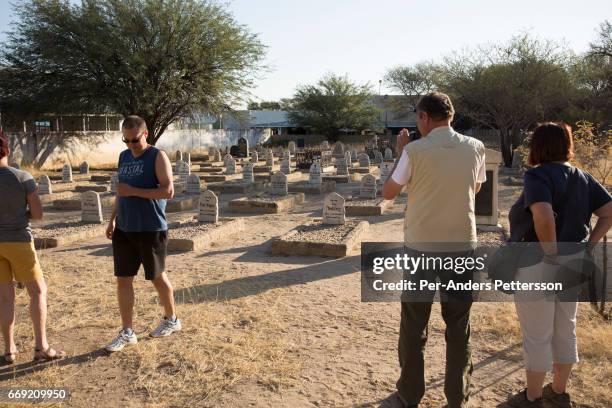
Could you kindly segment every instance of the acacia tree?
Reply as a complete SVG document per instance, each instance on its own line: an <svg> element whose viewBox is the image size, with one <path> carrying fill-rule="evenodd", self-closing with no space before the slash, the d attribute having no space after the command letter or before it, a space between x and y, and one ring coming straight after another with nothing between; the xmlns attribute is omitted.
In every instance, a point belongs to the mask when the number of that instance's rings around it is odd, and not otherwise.
<svg viewBox="0 0 612 408"><path fill-rule="evenodd" d="M330 74L325 76L315 84L299 86L293 98L287 102L288 116L291 121L303 127L308 127L334 141L342 131L352 130L359 131L376 127L380 112L372 103L373 93L370 84L358 84L348 79L348 77Z"/></svg>
<svg viewBox="0 0 612 408"><path fill-rule="evenodd" d="M452 96L458 112L485 126L499 130L502 156L506 166L511 166L513 150L520 142L520 133L529 128L538 121L564 119L564 114L571 105L574 89L568 69L570 54L554 42L535 39L527 35L514 38L506 44L478 48L463 54L456 54L445 59L440 88Z"/></svg>
<svg viewBox="0 0 612 408"><path fill-rule="evenodd" d="M219 111L228 103L241 100L245 90L251 87L265 50L257 36L238 23L223 5L213 0L84 0L77 6L66 0L28 0L16 3L15 10L18 20L0 54L0 76L0 86L3 90L2 111L24 109L30 112L111 112L125 115L136 114L144 117L148 126L148 143L155 144L173 121L196 111Z"/></svg>
<svg viewBox="0 0 612 408"><path fill-rule="evenodd" d="M411 66L399 66L389 69L384 76L384 80L387 86L394 90L401 92L407 99L409 105L414 108L421 96L437 90L440 79L441 71L440 66L431 62L421 62Z"/></svg>

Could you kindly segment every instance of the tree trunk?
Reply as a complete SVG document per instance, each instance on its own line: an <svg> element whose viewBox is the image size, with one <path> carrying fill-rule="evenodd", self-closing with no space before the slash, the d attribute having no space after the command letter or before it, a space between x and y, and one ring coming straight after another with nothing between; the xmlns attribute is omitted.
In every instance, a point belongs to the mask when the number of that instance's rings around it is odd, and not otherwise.
<svg viewBox="0 0 612 408"><path fill-rule="evenodd" d="M500 145L503 161L505 167L512 167L512 156L513 156L511 135L508 128L502 128L499 130L500 134Z"/></svg>

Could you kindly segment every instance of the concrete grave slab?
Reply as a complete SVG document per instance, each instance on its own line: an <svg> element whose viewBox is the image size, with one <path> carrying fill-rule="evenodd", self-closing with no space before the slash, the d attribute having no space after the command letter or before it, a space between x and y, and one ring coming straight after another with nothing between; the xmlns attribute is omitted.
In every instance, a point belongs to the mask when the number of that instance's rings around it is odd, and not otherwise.
<svg viewBox="0 0 612 408"><path fill-rule="evenodd" d="M180 224L169 229L168 234L168 251L172 252L183 251L197 251L234 234L243 231L244 227L244 220L241 218L219 218L217 223L202 223L194 220Z"/></svg>

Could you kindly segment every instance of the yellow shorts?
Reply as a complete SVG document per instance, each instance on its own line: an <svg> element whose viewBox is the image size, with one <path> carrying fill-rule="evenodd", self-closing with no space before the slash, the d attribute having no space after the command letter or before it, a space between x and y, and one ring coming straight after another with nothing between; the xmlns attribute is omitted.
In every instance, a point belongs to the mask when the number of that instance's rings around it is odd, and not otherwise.
<svg viewBox="0 0 612 408"><path fill-rule="evenodd" d="M0 242L0 283L8 283L14 280L23 283L35 281L42 278L42 271L37 256L33 241L29 242Z"/></svg>

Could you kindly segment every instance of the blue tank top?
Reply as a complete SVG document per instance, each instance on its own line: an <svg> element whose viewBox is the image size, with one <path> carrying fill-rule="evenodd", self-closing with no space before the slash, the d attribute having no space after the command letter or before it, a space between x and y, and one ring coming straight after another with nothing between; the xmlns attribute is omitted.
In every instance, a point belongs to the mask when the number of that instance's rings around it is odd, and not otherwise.
<svg viewBox="0 0 612 408"><path fill-rule="evenodd" d="M116 228L126 232L151 232L168 230L165 213L166 203L165 199L154 200L137 197L118 197L117 206ZM159 149L150 145L139 157L134 157L129 149L124 151L120 154L118 168L118 182L127 184L137 188L151 189L160 187L155 172L155 162Z"/></svg>

